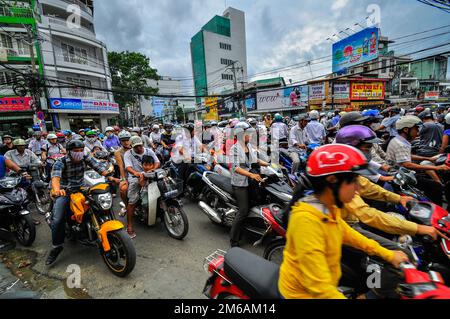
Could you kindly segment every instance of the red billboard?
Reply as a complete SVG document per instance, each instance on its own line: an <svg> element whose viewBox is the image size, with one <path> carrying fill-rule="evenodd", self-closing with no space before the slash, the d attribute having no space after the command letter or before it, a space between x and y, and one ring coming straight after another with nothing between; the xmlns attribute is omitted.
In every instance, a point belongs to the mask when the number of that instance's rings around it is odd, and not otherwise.
<svg viewBox="0 0 450 319"><path fill-rule="evenodd" d="M30 97L7 97L3 98L0 98L0 112L6 112L25 111L31 111L32 98Z"/></svg>

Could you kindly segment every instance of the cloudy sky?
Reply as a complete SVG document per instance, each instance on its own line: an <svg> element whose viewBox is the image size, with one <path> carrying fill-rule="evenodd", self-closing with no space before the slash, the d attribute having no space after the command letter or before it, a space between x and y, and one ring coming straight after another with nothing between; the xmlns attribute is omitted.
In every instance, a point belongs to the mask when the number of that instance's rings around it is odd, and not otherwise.
<svg viewBox="0 0 450 319"><path fill-rule="evenodd" d="M191 37L216 14L221 15L226 7L230 6L244 11L246 15L248 73L249 75L331 55L331 46L330 37L349 28L346 32L361 30L356 24L367 25L366 16L374 17L367 9L372 4L376 4L380 10L382 35L393 39L406 35L450 24L450 14L428 6L414 0L301 0L168 0L95 0L95 25L98 38L106 43L109 51L138 51L150 57L152 67L157 68L160 75L179 77L192 77L189 46ZM450 28L448 28L399 40L395 51L403 54L450 41ZM331 62L324 59L321 64L293 69L280 74L295 81L309 78L311 74L317 76L331 71ZM410 40L421 38L446 31L444 35L412 42ZM450 50L450 45L439 50ZM192 86L192 82L186 81L186 85ZM436 52L431 51L424 54Z"/></svg>

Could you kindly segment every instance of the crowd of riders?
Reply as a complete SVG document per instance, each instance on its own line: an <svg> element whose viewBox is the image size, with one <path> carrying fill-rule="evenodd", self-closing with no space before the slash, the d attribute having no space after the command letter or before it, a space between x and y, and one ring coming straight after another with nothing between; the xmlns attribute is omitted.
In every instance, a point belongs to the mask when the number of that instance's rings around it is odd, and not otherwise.
<svg viewBox="0 0 450 319"><path fill-rule="evenodd" d="M52 247L45 264L52 265L63 250L65 217L70 214L69 203L65 188L82 184L84 171L89 167L106 176L105 168L101 166L96 158L97 152L107 152L116 164L116 173L107 178L118 186L118 193L126 208L119 213L127 219L127 231L131 238L137 237L133 225L134 210L143 181L144 165L150 163L155 170L168 161L174 162L181 179L185 180L193 168L195 155L201 153L220 155L231 160L227 161L231 174L231 184L239 206L230 234L230 246L235 247L241 244L242 222L249 213L249 197L252 181L262 183L264 178L250 170L253 163L268 167L275 149L285 149L292 162L291 174L300 173L302 184L296 188L288 209L286 246L280 272L279 291L283 298L344 298L337 288L342 274L340 267L342 244L354 247L363 254L376 255L397 267L410 258L410 252L404 250L386 234L407 235L427 235L435 239L446 236L432 227L415 224L379 210L373 203L377 201L395 203L406 207L413 198L392 193L382 186L395 178L389 172L402 167L416 172L417 186L436 205L447 207L450 202L449 165L436 165L437 159L450 150L450 109L447 104L436 108L414 107L403 109L392 105L382 110L372 109L348 112L335 111L325 112L313 111L293 117L284 117L280 114L267 114L262 118L234 118L223 122L212 121L179 125L168 123L155 123L146 127L107 127L104 131L94 128L51 132L33 131L27 139L3 135L0 147L0 179L12 171L30 180L26 167L32 164L40 164L45 177L50 184L52 197L54 201L52 223ZM305 184L312 192L305 196ZM313 144L314 151L308 151Z"/></svg>

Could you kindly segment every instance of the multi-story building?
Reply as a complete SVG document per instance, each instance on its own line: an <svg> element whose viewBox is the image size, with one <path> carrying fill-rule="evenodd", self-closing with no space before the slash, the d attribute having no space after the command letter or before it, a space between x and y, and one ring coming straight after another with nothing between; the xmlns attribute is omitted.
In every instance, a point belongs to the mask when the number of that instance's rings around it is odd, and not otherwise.
<svg viewBox="0 0 450 319"><path fill-rule="evenodd" d="M49 103L48 110L52 117L55 128L77 130L81 128L96 126L103 129L108 125L111 119L119 114L119 107L114 101L112 93L95 89L77 88L76 86L111 90L111 77L108 62L106 45L96 38L94 26L94 15L93 0L40 0L41 21L38 25L42 44L41 44L45 77L50 80L54 87L48 90Z"/></svg>
<svg viewBox="0 0 450 319"><path fill-rule="evenodd" d="M196 95L205 95L218 94L223 92L242 88L243 83L247 78L247 64L246 41L245 15L242 11L229 7L225 11L221 17L217 15L204 25L198 33L192 37L190 45L194 83Z"/></svg>
<svg viewBox="0 0 450 319"><path fill-rule="evenodd" d="M36 28L36 24L34 11L36 10L36 1L32 0L23 0L21 1L0 1L0 61L4 64L0 66L0 136L8 133L16 137L26 136L28 131L33 125L39 123L31 107L32 98L30 92L26 92L24 97L19 91L20 87L20 82L24 83L24 79L21 73L25 73L29 74L31 72L32 62L30 47L34 44L33 54L34 58L36 72L43 72L39 48L39 43L32 40L32 35ZM50 120L47 116L46 120Z"/></svg>

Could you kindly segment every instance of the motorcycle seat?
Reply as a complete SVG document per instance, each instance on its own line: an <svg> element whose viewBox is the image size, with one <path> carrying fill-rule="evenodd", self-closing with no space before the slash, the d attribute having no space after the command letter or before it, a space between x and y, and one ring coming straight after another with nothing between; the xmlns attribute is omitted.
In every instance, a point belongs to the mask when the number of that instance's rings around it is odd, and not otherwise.
<svg viewBox="0 0 450 319"><path fill-rule="evenodd" d="M252 299L281 299L278 290L279 266L247 251L237 247L229 250L225 257L224 266L224 270L226 274L234 284L236 284L246 295Z"/></svg>
<svg viewBox="0 0 450 319"><path fill-rule="evenodd" d="M219 187L221 189L225 191L230 194L232 194L234 193L230 178L217 174L210 174L208 177L212 183Z"/></svg>

